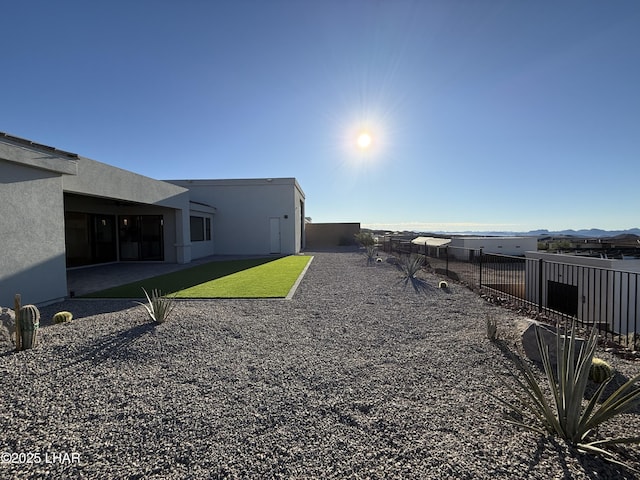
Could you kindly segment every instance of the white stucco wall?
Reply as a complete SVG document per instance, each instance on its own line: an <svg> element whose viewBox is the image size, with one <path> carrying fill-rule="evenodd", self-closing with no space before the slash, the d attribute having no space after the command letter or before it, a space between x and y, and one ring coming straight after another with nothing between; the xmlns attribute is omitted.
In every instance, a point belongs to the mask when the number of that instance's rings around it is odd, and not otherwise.
<svg viewBox="0 0 640 480"><path fill-rule="evenodd" d="M537 237L452 237L450 247L460 247L470 249L482 249L484 253L489 253L518 256L523 256L528 251L537 251Z"/></svg>
<svg viewBox="0 0 640 480"><path fill-rule="evenodd" d="M279 224L280 231L279 248L281 254L297 254L301 249L303 233L303 225L300 201L304 202L304 194L294 178L275 178L271 179L206 180L169 180L169 182L188 188L191 200L215 207L216 211L213 220L213 232L215 247L215 253L224 255L233 254L264 255L275 254L272 242L272 226Z"/></svg>

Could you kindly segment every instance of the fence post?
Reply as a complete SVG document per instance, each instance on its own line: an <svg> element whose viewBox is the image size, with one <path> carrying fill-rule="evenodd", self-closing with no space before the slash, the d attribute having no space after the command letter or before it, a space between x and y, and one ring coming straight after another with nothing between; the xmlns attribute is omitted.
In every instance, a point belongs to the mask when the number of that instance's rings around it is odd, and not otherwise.
<svg viewBox="0 0 640 480"><path fill-rule="evenodd" d="M447 277L449 276L449 248L448 244L445 248L445 252L446 264L445 272Z"/></svg>
<svg viewBox="0 0 640 480"><path fill-rule="evenodd" d="M480 248L479 251L479 288L482 288L482 273L483 255L482 248Z"/></svg>
<svg viewBox="0 0 640 480"><path fill-rule="evenodd" d="M538 312L542 312L542 306L543 298L542 294L543 286L543 264L544 260L540 257L538 264L539 262L538 269Z"/></svg>

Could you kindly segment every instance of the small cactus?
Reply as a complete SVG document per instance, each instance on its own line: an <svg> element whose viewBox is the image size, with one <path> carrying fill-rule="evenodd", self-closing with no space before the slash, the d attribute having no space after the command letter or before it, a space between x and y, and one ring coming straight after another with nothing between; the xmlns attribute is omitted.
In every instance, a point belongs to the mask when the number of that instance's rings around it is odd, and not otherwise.
<svg viewBox="0 0 640 480"><path fill-rule="evenodd" d="M69 322L71 321L73 317L72 313L71 313L67 311L63 311L56 313L53 317L53 322L56 324Z"/></svg>
<svg viewBox="0 0 640 480"><path fill-rule="evenodd" d="M497 330L497 322L495 318L489 317L488 317L486 321L487 333L487 337L491 342L496 341L498 337Z"/></svg>
<svg viewBox="0 0 640 480"><path fill-rule="evenodd" d="M589 378L596 383L602 383L606 381L613 376L613 369L608 363L603 360L599 358L592 358L592 362L589 373Z"/></svg>
<svg viewBox="0 0 640 480"><path fill-rule="evenodd" d="M37 344L37 334L39 326L40 314L38 308L34 305L26 305L20 308L20 333L22 341L21 346L22 350L32 348Z"/></svg>

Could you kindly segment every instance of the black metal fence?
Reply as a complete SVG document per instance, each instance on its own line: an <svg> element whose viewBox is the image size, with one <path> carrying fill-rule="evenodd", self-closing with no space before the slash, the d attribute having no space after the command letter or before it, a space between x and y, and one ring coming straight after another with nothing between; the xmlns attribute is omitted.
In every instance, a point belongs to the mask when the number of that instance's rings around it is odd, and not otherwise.
<svg viewBox="0 0 640 480"><path fill-rule="evenodd" d="M416 254L425 256L430 267L437 272L466 284L472 289L495 295L516 304L520 304L536 310L546 316L559 320L575 320L583 326L596 325L601 335L634 350L640 348L640 273L614 270L539 258L529 258L485 253L481 250L447 246L432 246L416 244L406 239L385 237L382 246L385 252L396 254Z"/></svg>

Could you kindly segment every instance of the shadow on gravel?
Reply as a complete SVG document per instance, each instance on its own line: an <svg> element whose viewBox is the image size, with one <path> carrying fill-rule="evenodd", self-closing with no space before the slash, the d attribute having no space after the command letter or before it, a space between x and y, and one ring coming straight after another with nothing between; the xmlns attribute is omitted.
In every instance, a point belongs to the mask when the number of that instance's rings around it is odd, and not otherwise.
<svg viewBox="0 0 640 480"><path fill-rule="evenodd" d="M435 288L429 285L425 280L418 278L406 278L399 280L405 290L409 285L414 289L415 293L425 294L431 291L435 290Z"/></svg>
<svg viewBox="0 0 640 480"><path fill-rule="evenodd" d="M97 365L110 361L125 362L131 360L137 360L140 356L140 352L131 347L137 340L155 329L156 325L153 323L145 323L118 333L114 335L104 336L87 345L83 346L74 352L75 360L54 370L58 371L70 368L86 363ZM53 348L55 355L56 351L60 351L60 357L65 358L69 354L67 346L57 346ZM48 375L51 371L45 373L42 375Z"/></svg>
<svg viewBox="0 0 640 480"><path fill-rule="evenodd" d="M89 361L95 364L99 364L109 360L125 361L134 360L139 356L138 352L131 348L135 341L144 335L154 330L157 326L153 323L145 323L124 331L112 336L102 337L84 348L81 357L85 361Z"/></svg>
<svg viewBox="0 0 640 480"><path fill-rule="evenodd" d="M108 299L92 300L75 300L69 299L62 302L45 306L39 308L41 314L40 327L45 327L53 324L52 318L55 313L62 311L70 311L73 315L73 321L80 320L86 317L103 314L118 312L129 309L136 306L135 302L129 299L118 299L112 300Z"/></svg>
<svg viewBox="0 0 640 480"><path fill-rule="evenodd" d="M528 464L528 471L532 473L536 470L534 467L544 460L545 453L550 445L556 453L558 458L558 463L561 467L563 471L563 476L558 478L569 480L575 478L568 466L562 446L552 437L548 436L549 437L542 437L537 440L536 449L533 453Z"/></svg>

